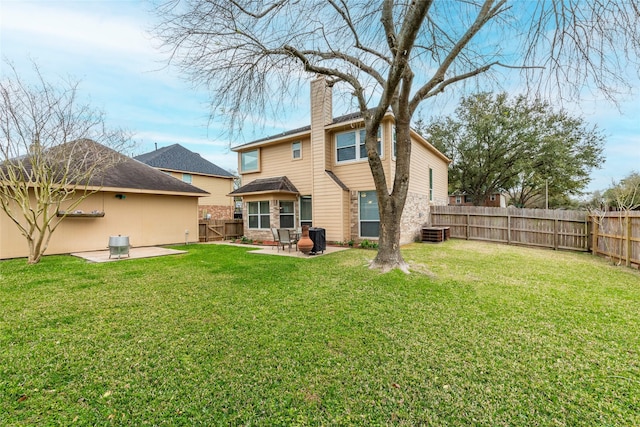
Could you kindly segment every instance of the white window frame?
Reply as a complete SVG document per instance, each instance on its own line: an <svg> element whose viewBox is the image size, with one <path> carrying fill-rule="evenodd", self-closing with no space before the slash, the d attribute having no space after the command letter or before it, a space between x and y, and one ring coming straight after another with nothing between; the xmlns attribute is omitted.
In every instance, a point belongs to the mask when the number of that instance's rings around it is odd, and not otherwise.
<svg viewBox="0 0 640 427"><path fill-rule="evenodd" d="M302 159L302 145L301 141L296 141L292 143L292 158L293 160L297 160Z"/></svg>
<svg viewBox="0 0 640 427"><path fill-rule="evenodd" d="M429 201L433 201L434 199L434 189L433 174L433 170L430 166L429 171Z"/></svg>
<svg viewBox="0 0 640 427"><path fill-rule="evenodd" d="M334 139L334 151L336 164L341 164L364 161L368 160L366 153L365 142L365 131L364 127L359 129L346 131L336 133ZM342 147L338 147L338 140L340 135L346 135L352 133L354 134L354 148L355 154L354 158L351 158L343 160L339 160L338 151L340 149L351 147L351 145ZM382 135L382 125L380 125L378 132L378 142L379 154L381 158L384 157L384 147ZM363 149L365 153L362 153Z"/></svg>
<svg viewBox="0 0 640 427"><path fill-rule="evenodd" d="M279 212L280 210L279 216L280 228L295 228L295 204L296 204L294 200L281 200L277 203L279 203ZM291 226L282 226L282 217L291 217ZM288 204L291 203L291 212L283 213L283 204Z"/></svg>
<svg viewBox="0 0 640 427"><path fill-rule="evenodd" d="M369 191L362 191L358 192L358 232L360 238L375 239L379 239L379 228L380 224L379 209L377 198L375 190ZM370 195L374 198L367 203L375 202L377 209L377 220L371 219L367 219L363 220L362 217L363 211L362 206L362 202L365 197L368 199ZM367 235L363 235L362 230L362 223L378 223L378 236Z"/></svg>
<svg viewBox="0 0 640 427"><path fill-rule="evenodd" d="M247 225L249 229L270 229L270 220L269 201L267 200L265 201L257 201L247 202ZM254 218L257 217L257 227L251 227L251 218ZM251 204L257 204L257 213L251 213ZM266 217L267 225L263 224L263 219ZM263 208L266 204L266 212L263 212Z"/></svg>
<svg viewBox="0 0 640 427"><path fill-rule="evenodd" d="M302 223L312 223L312 210L313 202L311 194L306 196L300 196L299 205L299 213L300 211L299 220L300 226L302 226ZM311 209L309 213L311 215L309 218L303 217L303 214L304 210L302 204L303 206L303 200L308 200L311 205Z"/></svg>
<svg viewBox="0 0 640 427"><path fill-rule="evenodd" d="M244 151L240 153L240 165L241 173L256 172L260 170L260 149L253 149L255 150ZM245 161L245 156L247 157L255 152L255 168L248 168L248 162ZM253 163L253 159L251 159L251 163Z"/></svg>
<svg viewBox="0 0 640 427"><path fill-rule="evenodd" d="M393 125L392 126L392 158L395 160L397 156L397 139L396 128L395 124Z"/></svg>
<svg viewBox="0 0 640 427"><path fill-rule="evenodd" d="M189 184L192 184L192 180L193 180L192 174L188 173L182 173L182 181Z"/></svg>

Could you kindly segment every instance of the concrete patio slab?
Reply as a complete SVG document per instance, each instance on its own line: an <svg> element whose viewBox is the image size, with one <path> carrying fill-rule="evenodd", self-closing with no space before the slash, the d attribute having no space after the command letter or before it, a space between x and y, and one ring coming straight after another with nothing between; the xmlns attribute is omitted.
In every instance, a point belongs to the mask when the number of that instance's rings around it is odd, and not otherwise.
<svg viewBox="0 0 640 427"><path fill-rule="evenodd" d="M121 256L121 258L114 256L110 257L110 250L93 251L74 253L70 255L82 258L90 262L94 262L98 263L103 262L121 261L129 259L136 259L172 255L186 253L186 251L172 249L159 247L137 247L129 249L129 256Z"/></svg>
<svg viewBox="0 0 640 427"><path fill-rule="evenodd" d="M158 247L137 247L129 249L129 257L123 255L119 260L117 256L110 257L110 251L106 250L71 253L71 255L96 263L106 262L121 261L129 259L136 259L154 257L186 253L187 251ZM328 246L324 252L313 255L306 255L294 248L290 251L287 249L283 250L273 246L240 244L223 241L217 241L199 244L220 244L229 245L246 248L252 254L283 256L311 259L324 255L349 249L348 247L342 247Z"/></svg>

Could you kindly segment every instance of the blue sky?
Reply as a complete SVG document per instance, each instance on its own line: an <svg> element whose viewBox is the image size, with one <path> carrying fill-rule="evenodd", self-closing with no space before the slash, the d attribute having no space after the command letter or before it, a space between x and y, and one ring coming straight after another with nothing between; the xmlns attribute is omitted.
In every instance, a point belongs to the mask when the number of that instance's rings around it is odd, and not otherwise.
<svg viewBox="0 0 640 427"><path fill-rule="evenodd" d="M105 110L108 124L131 130L138 145L133 154L140 154L162 146L179 143L223 168L233 171L237 169L236 155L228 147L308 124L308 89L303 88L296 101L297 106L279 120L269 121L258 127L247 124L243 133L231 140L225 136L225 123L221 120L209 121L208 101L206 91L192 87L175 68L166 67L166 56L160 51L148 31L153 25L153 17L149 12L147 2L130 0L95 0L73 1L47 0L0 0L0 56L13 62L19 70L29 71L31 59L36 62L48 81L71 77L80 81L80 92L90 99L92 105ZM635 93L621 99L619 110L603 99L586 99L579 105L564 105L572 113L581 115L590 123L597 124L607 136L605 151L606 162L602 169L593 172L589 190L603 189L635 170L640 170L640 81L635 80ZM433 110L448 114L455 106L455 100L435 104ZM335 114L346 112L337 105L333 105ZM340 99L334 96L334 103Z"/></svg>

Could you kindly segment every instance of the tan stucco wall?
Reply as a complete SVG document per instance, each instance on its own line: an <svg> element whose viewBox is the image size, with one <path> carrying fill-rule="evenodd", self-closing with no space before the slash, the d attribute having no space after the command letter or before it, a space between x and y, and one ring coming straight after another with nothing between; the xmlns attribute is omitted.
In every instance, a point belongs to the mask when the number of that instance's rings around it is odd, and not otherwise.
<svg viewBox="0 0 640 427"><path fill-rule="evenodd" d="M188 242L198 242L197 197L165 195L105 192L92 195L77 208L87 212L96 210L105 212L105 216L96 218L65 218L53 235L48 248L45 254L55 254L106 249L108 244L109 236L120 235L129 235L131 246L146 246L179 243L185 243L185 230L189 231ZM0 212L0 259L23 257L28 255L28 247L25 239L4 212ZM116 194L125 195L123 199L115 198Z"/></svg>

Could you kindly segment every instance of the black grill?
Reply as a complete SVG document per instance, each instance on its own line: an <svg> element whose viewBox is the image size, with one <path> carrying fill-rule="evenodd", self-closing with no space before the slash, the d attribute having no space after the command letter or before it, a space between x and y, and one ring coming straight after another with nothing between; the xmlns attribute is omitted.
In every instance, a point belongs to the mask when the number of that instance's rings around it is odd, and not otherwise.
<svg viewBox="0 0 640 427"><path fill-rule="evenodd" d="M320 252L323 253L326 248L326 232L324 228L318 228L312 227L314 228L309 228L309 236L311 240L312 240L314 244L310 254L316 254Z"/></svg>

